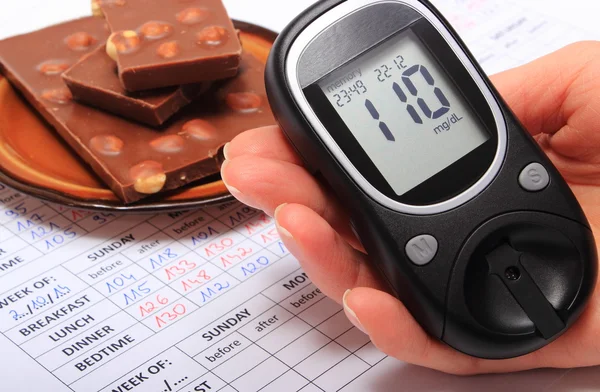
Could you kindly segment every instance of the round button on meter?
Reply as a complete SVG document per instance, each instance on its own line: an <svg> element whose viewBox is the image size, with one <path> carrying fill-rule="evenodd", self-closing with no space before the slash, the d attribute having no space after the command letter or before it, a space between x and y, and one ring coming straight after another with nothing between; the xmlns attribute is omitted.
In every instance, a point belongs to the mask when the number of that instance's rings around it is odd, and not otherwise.
<svg viewBox="0 0 600 392"><path fill-rule="evenodd" d="M550 181L550 177L547 171L541 164L537 163L532 163L525 167L519 176L519 182L522 188L528 191L533 192L537 192L543 190L548 186Z"/></svg>
<svg viewBox="0 0 600 392"><path fill-rule="evenodd" d="M586 218L567 184L506 105L454 29L428 0L322 0L310 7L281 32L269 56L265 77L269 102L282 129L311 172L317 174L343 202L358 237L383 280L427 333L464 353L483 358L498 359L523 355L544 347L567 331L582 313L596 285L597 268L595 241Z"/></svg>
<svg viewBox="0 0 600 392"><path fill-rule="evenodd" d="M435 237L428 235L420 235L410 240L406 245L405 250L408 257L415 265L424 266L430 263L436 256L438 249L438 242Z"/></svg>

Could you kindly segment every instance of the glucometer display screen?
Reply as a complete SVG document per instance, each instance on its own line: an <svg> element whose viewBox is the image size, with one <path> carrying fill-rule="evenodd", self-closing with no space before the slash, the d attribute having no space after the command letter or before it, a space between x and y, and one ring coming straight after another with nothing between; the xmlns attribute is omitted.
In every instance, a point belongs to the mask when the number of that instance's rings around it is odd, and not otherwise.
<svg viewBox="0 0 600 392"><path fill-rule="evenodd" d="M363 54L320 80L318 85L340 117L396 194L402 195L445 169L489 140L490 135L443 68L413 32L409 29Z"/></svg>

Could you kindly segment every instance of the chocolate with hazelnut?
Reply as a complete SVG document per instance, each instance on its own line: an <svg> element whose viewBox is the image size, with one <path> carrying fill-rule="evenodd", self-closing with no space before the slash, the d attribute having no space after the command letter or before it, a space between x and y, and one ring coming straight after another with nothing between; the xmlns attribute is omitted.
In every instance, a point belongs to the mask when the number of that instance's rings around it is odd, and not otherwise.
<svg viewBox="0 0 600 392"><path fill-rule="evenodd" d="M93 8L108 21L112 34L106 45L108 55L116 61L120 80L124 88L129 91L136 91L229 78L237 73L242 49L237 33L223 5L221 0L195 0L177 1L131 0L94 0Z"/></svg>
<svg viewBox="0 0 600 392"><path fill-rule="evenodd" d="M264 84L264 64L249 54L243 54L238 76L214 85L213 89L175 115L160 128L152 128L76 102L61 76L60 70L77 62L82 55L99 47L108 34L101 18L90 17L54 26L32 33L0 41L0 70L76 152L125 203L131 203L154 194L175 189L219 172L218 151L224 144L246 129L276 124L268 107ZM85 51L75 49L64 39L78 32L86 32L98 42ZM21 48L29 48L25 53Z"/></svg>
<svg viewBox="0 0 600 392"><path fill-rule="evenodd" d="M209 82L157 89L134 93L130 93L124 90L119 81L116 71L116 64L106 54L105 48L102 46L81 58L76 64L63 74L63 78L72 93L75 100L151 126L158 127L211 87ZM48 64L48 71L58 67L54 64Z"/></svg>

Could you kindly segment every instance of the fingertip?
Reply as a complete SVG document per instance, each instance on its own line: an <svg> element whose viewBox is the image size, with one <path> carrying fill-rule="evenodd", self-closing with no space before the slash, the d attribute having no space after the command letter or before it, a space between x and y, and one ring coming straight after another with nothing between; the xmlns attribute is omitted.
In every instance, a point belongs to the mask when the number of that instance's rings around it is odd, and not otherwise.
<svg viewBox="0 0 600 392"><path fill-rule="evenodd" d="M349 298L352 294L352 290L348 289L350 290L346 290L343 296L342 302L345 314L349 321L358 329L363 333L368 334L368 333L355 312L349 302Z"/></svg>
<svg viewBox="0 0 600 392"><path fill-rule="evenodd" d="M290 244L289 248L299 256L308 245L309 249L314 244L314 240L310 235L306 236L306 231L307 227L311 227L320 226L322 218L311 209L303 205L291 203L284 203L275 208L274 216L277 228L282 238L286 244Z"/></svg>
<svg viewBox="0 0 600 392"><path fill-rule="evenodd" d="M254 158L250 156L241 156L225 160L222 166L221 174L223 179L228 185L233 186L245 193L254 193L252 191L262 185L274 182L273 175L277 173L274 171L277 167L273 168L269 161L261 158ZM230 147L229 152L232 152Z"/></svg>
<svg viewBox="0 0 600 392"><path fill-rule="evenodd" d="M283 210L283 209L289 204L285 203L280 205L275 209L274 214L274 215L276 226L280 235L284 240L286 239L289 241L295 240L292 234L284 227L280 224L279 216L280 216Z"/></svg>
<svg viewBox="0 0 600 392"><path fill-rule="evenodd" d="M404 304L395 297L385 292L370 288L356 288L348 298L348 303L369 331L373 330L388 336L414 336L416 332L420 336L423 331L405 307Z"/></svg>
<svg viewBox="0 0 600 392"><path fill-rule="evenodd" d="M353 290L345 298L348 307L353 311L360 323L372 339L373 343L382 351L400 358L408 352L409 356L413 356L419 345L425 344L427 336L400 301L386 292L370 288L359 287Z"/></svg>
<svg viewBox="0 0 600 392"><path fill-rule="evenodd" d="M236 178L237 173L235 168L236 162L227 158L221 165L221 178L228 191L232 194L231 195L239 201L251 207L260 208L260 207L254 199L241 191L237 185Z"/></svg>
<svg viewBox="0 0 600 392"><path fill-rule="evenodd" d="M223 153L226 159L233 159L240 156L245 155L252 152L252 141L256 139L256 134L261 132L262 127L257 129L250 129L243 132L234 137L232 140L225 145Z"/></svg>
<svg viewBox="0 0 600 392"><path fill-rule="evenodd" d="M233 159L245 155L252 154L256 148L254 145L254 141L256 141L258 135L263 133L263 128L258 128L245 131L239 134L230 141L226 146L227 150L224 154L226 157L226 159Z"/></svg>
<svg viewBox="0 0 600 392"><path fill-rule="evenodd" d="M226 161L230 159L231 159L231 155L230 155L229 151L231 144L231 142L229 142L225 144L223 148L223 155Z"/></svg>
<svg viewBox="0 0 600 392"><path fill-rule="evenodd" d="M314 209L329 212L328 219L343 219L343 215L338 214L338 210L327 205L331 202L329 196L321 186L303 167L287 162L269 158L248 155L244 155L231 159L227 159L223 165L221 172L223 180L229 188L233 187L243 194L243 201L255 208L259 208L269 215L273 216L275 208L285 202L290 201L310 206ZM229 147L228 154L232 153Z"/></svg>
<svg viewBox="0 0 600 392"><path fill-rule="evenodd" d="M284 161L298 165L302 165L302 161L297 155L278 126L272 125L248 130L236 136L229 144L227 148L227 159L232 159L246 155L267 158Z"/></svg>
<svg viewBox="0 0 600 392"><path fill-rule="evenodd" d="M220 171L221 177L221 178L226 185L227 185L228 181L227 180L228 175L228 171L227 169L230 164L230 160L226 159L225 159L221 165Z"/></svg>
<svg viewBox="0 0 600 392"><path fill-rule="evenodd" d="M277 218L281 212L288 204L289 203L284 203L275 208L274 215L274 216L277 221Z"/></svg>
<svg viewBox="0 0 600 392"><path fill-rule="evenodd" d="M334 242L335 232L329 223L320 215L312 209L302 204L283 204L278 207L278 211L274 214L277 223L279 227L289 233L289 236L295 239L302 247L317 251L322 251L323 246L334 246Z"/></svg>
<svg viewBox="0 0 600 392"><path fill-rule="evenodd" d="M286 204L279 207L275 217L283 242L290 251L300 262L304 270L315 284L331 298L341 304L344 291L351 287L376 285L370 270L365 267L365 255L351 247L334 229L329 222L311 208L301 204Z"/></svg>
<svg viewBox="0 0 600 392"><path fill-rule="evenodd" d="M229 160L225 159L222 163L220 169L220 171L221 179L227 188L228 190L232 188L232 186L229 180L229 176L228 172L229 172L228 168L230 164Z"/></svg>
<svg viewBox="0 0 600 392"><path fill-rule="evenodd" d="M368 330L375 326L378 326L380 320L397 315L397 307L402 305L397 299L382 291L370 288L362 287L358 287L345 294L344 302L354 313L359 320L370 320L365 324L361 322L365 327Z"/></svg>

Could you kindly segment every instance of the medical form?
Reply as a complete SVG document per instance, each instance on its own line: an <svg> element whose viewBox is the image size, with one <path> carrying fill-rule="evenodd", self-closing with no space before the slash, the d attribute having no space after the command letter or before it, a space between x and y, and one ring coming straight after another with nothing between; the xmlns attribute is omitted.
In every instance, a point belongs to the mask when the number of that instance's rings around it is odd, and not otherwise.
<svg viewBox="0 0 600 392"><path fill-rule="evenodd" d="M155 215L125 215L74 210L32 198L0 185L0 391L91 392L145 392L368 391L488 388L493 391L488 379L466 381L408 365L387 357L347 320L340 306L317 289L278 237L273 219L261 211L233 202L202 209ZM575 41L595 37L591 33L546 15L525 11L520 2L509 0L433 0L459 32L488 74L519 65ZM542 370L533 377L523 374L493 377L519 381L533 389L546 387L562 376L564 371Z"/></svg>

